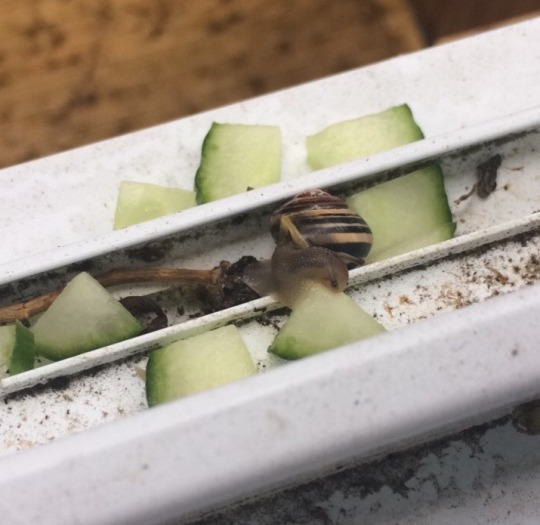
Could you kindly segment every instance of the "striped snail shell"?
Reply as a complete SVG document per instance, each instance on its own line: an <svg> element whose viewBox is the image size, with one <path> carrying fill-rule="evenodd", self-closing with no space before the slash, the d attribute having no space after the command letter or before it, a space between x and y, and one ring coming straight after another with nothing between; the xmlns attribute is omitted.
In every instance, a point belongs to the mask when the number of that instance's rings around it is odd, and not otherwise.
<svg viewBox="0 0 540 525"><path fill-rule="evenodd" d="M271 217L270 232L278 246L286 243L290 243L297 248L302 249L314 246L328 249L334 252L348 265L358 265L363 263L372 246L372 232L364 219L348 208L343 200L319 189L315 189L302 192L276 210Z"/></svg>

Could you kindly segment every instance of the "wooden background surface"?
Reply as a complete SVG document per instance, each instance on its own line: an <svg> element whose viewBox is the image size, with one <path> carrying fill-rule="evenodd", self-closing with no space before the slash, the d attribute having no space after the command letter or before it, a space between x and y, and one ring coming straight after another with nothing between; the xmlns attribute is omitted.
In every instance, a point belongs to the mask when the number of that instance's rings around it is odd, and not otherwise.
<svg viewBox="0 0 540 525"><path fill-rule="evenodd" d="M0 167L35 158L170 120L221 105L367 64L429 45L446 32L471 28L471 3L460 0L450 4L462 4L460 14L469 24L451 24L449 7L441 7L444 20L440 20L433 5L451 3L412 0L36 0L3 0L0 23ZM516 0L503 14L509 16L532 10L540 1ZM492 6L502 2L484 2Z"/></svg>

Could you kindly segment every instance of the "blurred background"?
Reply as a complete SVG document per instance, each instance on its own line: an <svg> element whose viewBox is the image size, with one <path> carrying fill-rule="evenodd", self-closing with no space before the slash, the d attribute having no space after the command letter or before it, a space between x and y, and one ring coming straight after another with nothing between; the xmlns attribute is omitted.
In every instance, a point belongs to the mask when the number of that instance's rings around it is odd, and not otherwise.
<svg viewBox="0 0 540 525"><path fill-rule="evenodd" d="M0 168L164 122L236 101L368 64L540 14L540 0L257 0L3 0L0 25Z"/></svg>

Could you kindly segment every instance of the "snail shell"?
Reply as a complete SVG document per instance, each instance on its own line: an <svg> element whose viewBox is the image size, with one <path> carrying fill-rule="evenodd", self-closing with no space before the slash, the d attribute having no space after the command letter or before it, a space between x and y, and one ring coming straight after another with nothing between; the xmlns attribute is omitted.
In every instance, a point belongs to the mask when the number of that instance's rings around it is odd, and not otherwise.
<svg viewBox="0 0 540 525"><path fill-rule="evenodd" d="M313 246L325 248L337 253L344 262L349 265L361 265L372 247L372 232L364 219L348 208L344 201L320 189L302 192L276 210L271 217L270 231L277 245L290 243L300 249L304 249Z"/></svg>

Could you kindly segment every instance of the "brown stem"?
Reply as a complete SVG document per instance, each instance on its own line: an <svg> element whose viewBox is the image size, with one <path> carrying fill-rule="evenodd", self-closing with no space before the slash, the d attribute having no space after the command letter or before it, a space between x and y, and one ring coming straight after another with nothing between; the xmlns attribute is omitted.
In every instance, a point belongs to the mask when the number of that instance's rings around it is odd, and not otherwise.
<svg viewBox="0 0 540 525"><path fill-rule="evenodd" d="M222 263L219 267L209 270L200 270L159 268L153 269L115 269L95 277L105 287L121 284L158 281L163 282L178 282L194 284L217 285L223 277L226 263ZM26 319L47 309L61 292L61 290L55 290L23 302L0 308L0 323L8 323Z"/></svg>
<svg viewBox="0 0 540 525"><path fill-rule="evenodd" d="M157 281L164 282L182 282L196 284L214 285L219 283L220 279L223 275L223 268L220 266L211 270L198 270L170 268L140 269L115 269L95 277L104 287L128 283Z"/></svg>

